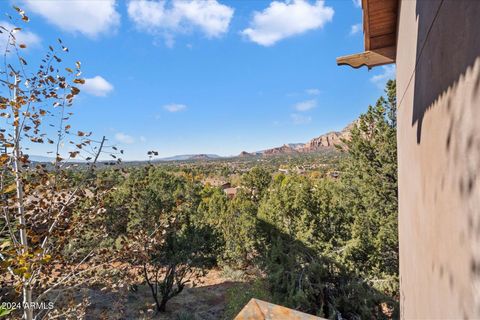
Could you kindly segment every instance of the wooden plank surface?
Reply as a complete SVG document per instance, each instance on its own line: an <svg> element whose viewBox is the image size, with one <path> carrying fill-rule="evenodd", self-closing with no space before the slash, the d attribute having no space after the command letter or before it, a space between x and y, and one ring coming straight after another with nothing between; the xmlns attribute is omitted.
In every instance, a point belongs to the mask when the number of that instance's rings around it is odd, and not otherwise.
<svg viewBox="0 0 480 320"><path fill-rule="evenodd" d="M312 315L301 312L281 306L277 305L264 301L253 298L245 306L235 318L234 320L325 320L325 319Z"/></svg>
<svg viewBox="0 0 480 320"><path fill-rule="evenodd" d="M396 34L398 6L398 0L363 0L362 4L363 6L364 29L365 45L365 50L369 51L391 46L396 43Z"/></svg>
<svg viewBox="0 0 480 320"><path fill-rule="evenodd" d="M339 57L336 60L338 65L346 65L350 66L354 68L359 68L363 66L370 68L376 66L388 64L395 62L395 57L396 49L393 45L392 47L384 48L380 50L374 51L366 51L362 53L355 54Z"/></svg>
<svg viewBox="0 0 480 320"><path fill-rule="evenodd" d="M364 41L365 52L339 57L337 59L337 65L348 65L357 68L364 66L370 68L376 66L394 63L396 58L397 24L399 0L362 0Z"/></svg>

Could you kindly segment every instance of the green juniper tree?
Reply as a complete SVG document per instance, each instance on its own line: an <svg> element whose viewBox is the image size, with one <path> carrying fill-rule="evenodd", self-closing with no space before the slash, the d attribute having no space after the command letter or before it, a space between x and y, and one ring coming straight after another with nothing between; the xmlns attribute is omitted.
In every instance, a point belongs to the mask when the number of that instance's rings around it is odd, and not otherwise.
<svg viewBox="0 0 480 320"><path fill-rule="evenodd" d="M381 319L391 317L396 308L395 298L398 294L397 186L396 131L396 111L395 82L390 80L387 84L387 97L378 99L376 105L369 107L352 128L351 138L345 141L345 156L339 180L319 179L310 179L300 176L278 176L268 188L259 204L258 223L261 237L258 251L260 264L265 270L273 299L278 303L326 317L339 317L348 319L371 318Z"/></svg>
<svg viewBox="0 0 480 320"><path fill-rule="evenodd" d="M349 156L345 159L342 177L342 181L345 187L345 199L346 205L351 211L353 222L351 229L351 238L348 242L344 253L346 257L359 272L363 273L378 287L387 287L393 293L397 293L398 287L398 246L397 223L398 202L397 181L396 114L396 86L395 81L389 80L386 86L386 98L382 97L378 99L375 106L369 106L368 111L359 118L357 125L351 130L351 139L346 141L346 149Z"/></svg>

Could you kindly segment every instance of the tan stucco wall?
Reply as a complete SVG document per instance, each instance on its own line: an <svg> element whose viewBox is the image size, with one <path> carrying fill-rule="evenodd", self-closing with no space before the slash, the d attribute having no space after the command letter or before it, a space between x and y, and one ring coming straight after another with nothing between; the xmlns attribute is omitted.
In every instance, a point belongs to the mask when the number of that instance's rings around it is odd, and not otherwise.
<svg viewBox="0 0 480 320"><path fill-rule="evenodd" d="M399 105L398 116L399 198L400 276L401 280L401 314L403 319L480 319L480 0L416 0L403 0L400 4L397 51L397 92Z"/></svg>

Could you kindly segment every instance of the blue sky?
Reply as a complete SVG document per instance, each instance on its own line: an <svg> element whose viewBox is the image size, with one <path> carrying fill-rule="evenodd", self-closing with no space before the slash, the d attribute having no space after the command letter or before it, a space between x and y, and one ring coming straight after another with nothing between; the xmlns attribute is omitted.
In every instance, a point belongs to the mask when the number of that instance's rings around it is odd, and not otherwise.
<svg viewBox="0 0 480 320"><path fill-rule="evenodd" d="M383 93L382 85L395 74L393 67L380 67L372 70L337 67L335 57L363 51L363 37L361 27L361 10L353 0L307 1L205 0L165 1L42 1L24 0L11 2L1 2L2 11L13 13L9 6L13 3L23 7L31 21L20 35L28 45L27 57L31 60L39 59L59 36L69 48L68 62L80 60L86 82L73 110L72 127L94 132L97 136L105 135L125 150L125 160L145 159L147 150L158 150L161 156L196 153L237 154L243 150L254 151L289 143L306 141L328 131L341 129L356 118Z"/></svg>

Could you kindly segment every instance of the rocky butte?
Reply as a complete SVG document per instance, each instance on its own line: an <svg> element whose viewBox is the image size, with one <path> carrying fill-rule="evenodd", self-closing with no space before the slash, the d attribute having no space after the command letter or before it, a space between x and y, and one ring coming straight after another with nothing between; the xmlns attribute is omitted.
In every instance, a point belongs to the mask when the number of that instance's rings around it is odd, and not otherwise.
<svg viewBox="0 0 480 320"><path fill-rule="evenodd" d="M343 144L342 140L350 140L350 135L351 129L356 125L356 121L350 124L341 131L335 131L324 134L312 139L308 142L304 144L303 143L291 144L285 144L282 146L265 150L258 153L266 156L273 155L292 154L303 153L307 153L321 151L329 149L333 149L337 145L341 146ZM242 152L241 156L244 156L248 153Z"/></svg>

